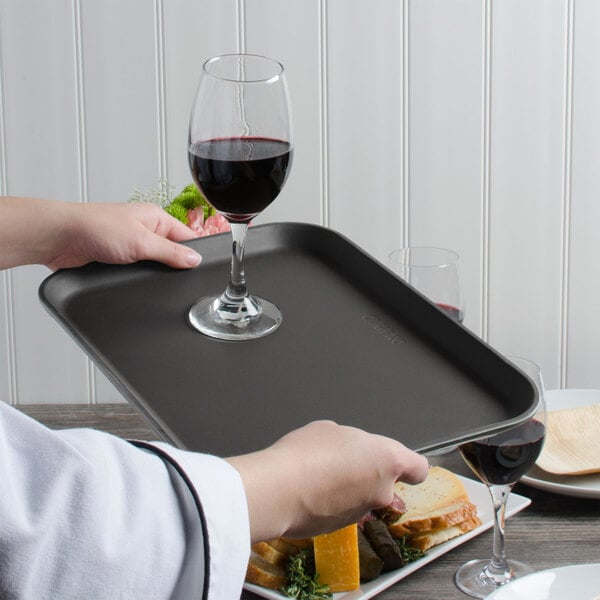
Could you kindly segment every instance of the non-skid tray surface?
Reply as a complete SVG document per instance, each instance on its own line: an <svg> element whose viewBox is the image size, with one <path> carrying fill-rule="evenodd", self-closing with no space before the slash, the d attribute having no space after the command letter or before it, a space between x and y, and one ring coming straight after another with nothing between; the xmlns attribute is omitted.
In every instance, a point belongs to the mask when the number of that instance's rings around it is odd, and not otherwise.
<svg viewBox="0 0 600 600"><path fill-rule="evenodd" d="M238 342L216 341L197 332L187 322L187 310L198 297L222 292L228 279L231 238L226 234L186 242L201 252L204 260L195 270L179 271L148 262L125 266L90 265L53 274L40 286L40 299L127 398L139 407L167 440L189 449L227 455L261 449L287 432L310 421L325 418L393 437L420 451L433 450L492 431L498 431L531 415L538 397L531 382L484 343L448 317L344 237L325 228L303 224L273 224L249 228L245 270L250 291L276 302L283 314L283 324L273 334L258 340Z"/></svg>

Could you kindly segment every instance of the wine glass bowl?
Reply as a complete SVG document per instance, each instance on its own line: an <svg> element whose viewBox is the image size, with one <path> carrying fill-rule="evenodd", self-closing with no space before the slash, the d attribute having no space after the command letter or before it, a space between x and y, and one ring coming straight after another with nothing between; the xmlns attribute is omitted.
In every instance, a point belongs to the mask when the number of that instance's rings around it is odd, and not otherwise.
<svg viewBox="0 0 600 600"><path fill-rule="evenodd" d="M461 289L458 267L459 255L452 250L444 248L421 246L399 248L390 253L389 259L392 269L405 281L411 285L433 302L450 317L459 322L464 320L464 304Z"/></svg>
<svg viewBox="0 0 600 600"><path fill-rule="evenodd" d="M189 129L188 156L193 180L210 204L230 222L232 234L232 253L229 285L222 294L200 298L190 309L188 316L191 325L209 337L231 340L244 340L262 337L274 331L283 320L278 307L268 300L249 294L246 284L244 256L248 224L276 198L286 181L293 155L292 131L288 89L283 66L273 59L251 54L229 54L210 59L204 65L191 113Z"/></svg>
<svg viewBox="0 0 600 600"><path fill-rule="evenodd" d="M517 357L507 357L511 362L528 376L537 387L539 399L534 415L525 421L507 430L491 436L459 445L458 449L463 459L473 472L487 487L490 493L494 509L494 532L492 557L488 560L473 560L462 566L455 575L455 581L458 588L465 593L476 598L485 598L496 589L514 579L533 572L528 566L520 562L506 559L504 544L506 503L513 486L535 463L542 450L546 429L546 412L543 383L539 367L533 362Z"/></svg>

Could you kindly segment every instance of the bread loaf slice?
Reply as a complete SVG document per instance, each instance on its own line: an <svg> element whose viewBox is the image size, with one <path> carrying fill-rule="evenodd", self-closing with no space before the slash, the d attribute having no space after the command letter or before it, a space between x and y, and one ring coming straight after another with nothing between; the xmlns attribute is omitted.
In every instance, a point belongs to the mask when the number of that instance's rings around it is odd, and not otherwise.
<svg viewBox="0 0 600 600"><path fill-rule="evenodd" d="M270 563L277 566L286 567L289 560L289 555L281 552L268 542L260 542L253 545L250 549Z"/></svg>
<svg viewBox="0 0 600 600"><path fill-rule="evenodd" d="M407 542L409 546L416 548L422 551L426 551L431 548L470 531L481 525L481 521L476 514L470 518L462 522L452 526L441 529L425 532L409 536Z"/></svg>
<svg viewBox="0 0 600 600"><path fill-rule="evenodd" d="M314 544L313 538L296 538L282 537L279 539L295 546L300 550L308 548L312 548Z"/></svg>
<svg viewBox="0 0 600 600"><path fill-rule="evenodd" d="M388 526L392 536L398 538L404 536L441 529L453 526L463 522L471 518L476 515L477 509L475 505L469 502L458 502L448 506L431 511L402 522L400 520Z"/></svg>
<svg viewBox="0 0 600 600"><path fill-rule="evenodd" d="M268 544L280 552L289 556L293 556L299 553L301 549L299 545L291 542L284 538L276 538L271 540L268 540Z"/></svg>
<svg viewBox="0 0 600 600"><path fill-rule="evenodd" d="M287 583L287 575L284 567L270 563L255 552L251 552L247 568L246 577L246 581L269 589L278 590Z"/></svg>
<svg viewBox="0 0 600 600"><path fill-rule="evenodd" d="M476 507L470 502L465 488L460 478L453 473L441 467L435 466L429 469L428 477L420 484L412 485L401 482L395 483L395 493L405 502L406 510L396 521L388 523L388 528L394 537L401 537L407 535L444 528L455 525L468 519L476 513Z"/></svg>

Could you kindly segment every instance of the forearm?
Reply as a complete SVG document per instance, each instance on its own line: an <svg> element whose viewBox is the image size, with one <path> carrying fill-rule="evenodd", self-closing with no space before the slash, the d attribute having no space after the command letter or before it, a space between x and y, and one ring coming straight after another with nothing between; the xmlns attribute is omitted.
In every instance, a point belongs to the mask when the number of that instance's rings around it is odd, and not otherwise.
<svg viewBox="0 0 600 600"><path fill-rule="evenodd" d="M293 518L299 511L297 506L299 495L294 493L293 480L288 481L287 477L292 471L297 472L297 464L287 466L278 458L277 454L268 449L250 454L226 459L240 474L244 486L248 508L251 542L254 543L279 537L287 533Z"/></svg>
<svg viewBox="0 0 600 600"><path fill-rule="evenodd" d="M29 198L9 197L0 197L0 269L29 264L48 264L57 252L57 244L67 233L71 220L70 215L73 211L71 203Z"/></svg>

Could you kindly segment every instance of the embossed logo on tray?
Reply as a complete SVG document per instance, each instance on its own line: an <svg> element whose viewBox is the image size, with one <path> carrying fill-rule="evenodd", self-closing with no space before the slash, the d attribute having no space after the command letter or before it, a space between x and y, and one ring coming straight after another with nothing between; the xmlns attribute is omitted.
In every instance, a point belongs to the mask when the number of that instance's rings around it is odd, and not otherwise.
<svg viewBox="0 0 600 600"><path fill-rule="evenodd" d="M384 337L388 342L393 344L404 343L405 341L396 330L386 324L384 320L376 315L372 314L366 314L361 317L373 330Z"/></svg>

